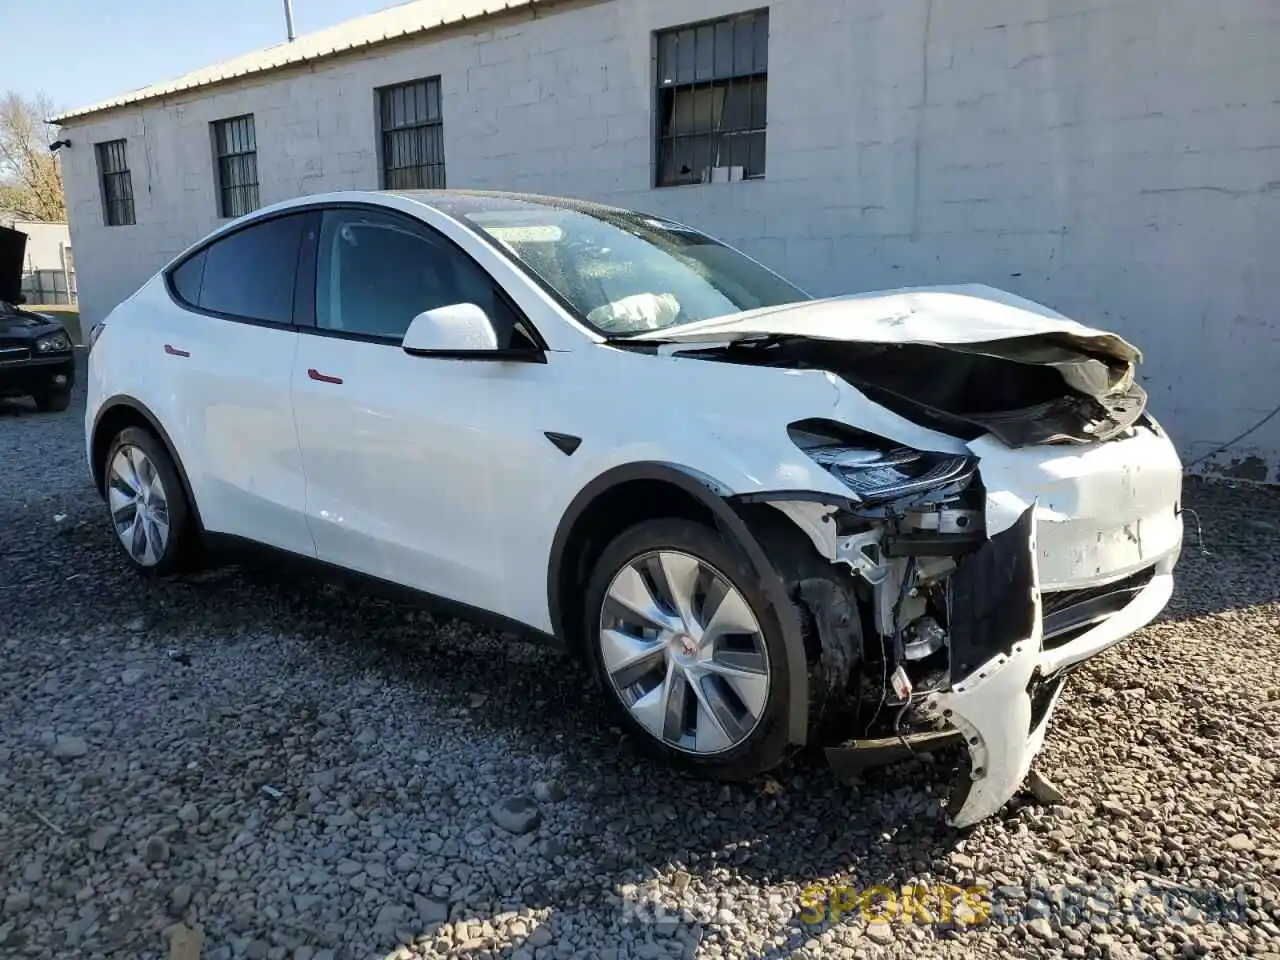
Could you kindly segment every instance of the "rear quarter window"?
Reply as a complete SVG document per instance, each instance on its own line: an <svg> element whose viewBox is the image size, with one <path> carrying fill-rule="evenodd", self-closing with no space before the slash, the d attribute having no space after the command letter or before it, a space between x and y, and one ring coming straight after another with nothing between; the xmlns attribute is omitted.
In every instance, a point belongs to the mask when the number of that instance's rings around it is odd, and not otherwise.
<svg viewBox="0 0 1280 960"><path fill-rule="evenodd" d="M198 305L205 264L205 251L201 250L184 261L170 273L170 281L172 289L179 299L192 306Z"/></svg>
<svg viewBox="0 0 1280 960"><path fill-rule="evenodd" d="M169 275L172 291L182 301L202 310L231 317L282 325L293 323L295 281L303 230L310 214L300 213L258 222L217 239L181 263Z"/></svg>

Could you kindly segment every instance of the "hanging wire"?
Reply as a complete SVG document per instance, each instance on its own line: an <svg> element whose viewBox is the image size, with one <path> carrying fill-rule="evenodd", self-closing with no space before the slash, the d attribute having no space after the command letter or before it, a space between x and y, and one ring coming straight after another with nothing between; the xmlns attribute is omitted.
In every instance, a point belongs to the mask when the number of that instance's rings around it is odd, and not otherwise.
<svg viewBox="0 0 1280 960"><path fill-rule="evenodd" d="M1220 453L1225 451L1255 432L1275 417L1280 414L1280 406L1278 406L1252 426L1230 440L1213 449L1189 463L1184 465L1184 470L1189 469Z"/></svg>

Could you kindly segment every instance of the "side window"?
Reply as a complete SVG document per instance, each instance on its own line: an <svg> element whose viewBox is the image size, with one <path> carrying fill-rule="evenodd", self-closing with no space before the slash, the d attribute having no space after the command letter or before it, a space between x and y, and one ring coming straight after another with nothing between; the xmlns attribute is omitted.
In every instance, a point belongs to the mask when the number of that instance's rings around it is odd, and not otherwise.
<svg viewBox="0 0 1280 960"><path fill-rule="evenodd" d="M293 320L294 290L302 231L307 215L301 214L276 218L247 227L212 243L203 253L204 269L197 303L203 309L256 320L287 325ZM179 271L175 271L173 280L177 287Z"/></svg>
<svg viewBox="0 0 1280 960"><path fill-rule="evenodd" d="M478 265L429 228L395 216L372 211L334 210L324 212L318 244L316 287L316 320L318 328L400 340L416 315L430 309L460 303L473 303L485 310L494 324L500 346L510 344L516 317L497 294L492 280Z"/></svg>
<svg viewBox="0 0 1280 960"><path fill-rule="evenodd" d="M181 300L193 306L198 305L205 264L206 250L202 250L189 257L170 273L170 279L175 292Z"/></svg>

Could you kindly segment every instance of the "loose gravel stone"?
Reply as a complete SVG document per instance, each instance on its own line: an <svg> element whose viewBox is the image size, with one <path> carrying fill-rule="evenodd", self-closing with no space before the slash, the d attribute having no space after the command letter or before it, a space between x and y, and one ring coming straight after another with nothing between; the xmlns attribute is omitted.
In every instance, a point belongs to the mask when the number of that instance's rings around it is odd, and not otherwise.
<svg viewBox="0 0 1280 960"><path fill-rule="evenodd" d="M542 819L535 803L527 797L510 797L495 803L489 810L494 822L504 830L514 834L524 834L536 828Z"/></svg>
<svg viewBox="0 0 1280 960"><path fill-rule="evenodd" d="M86 755L89 751L89 745L83 738L76 736L58 735L52 745L51 752L54 757L61 760L77 759Z"/></svg>
<svg viewBox="0 0 1280 960"><path fill-rule="evenodd" d="M191 902L193 895L193 889L191 885L183 883L174 888L170 895L170 903L171 911L176 914L181 914Z"/></svg>
<svg viewBox="0 0 1280 960"><path fill-rule="evenodd" d="M563 787L556 782L544 781L537 781L533 785L532 791L535 799L540 803L557 803L565 799L567 795Z"/></svg>
<svg viewBox="0 0 1280 960"><path fill-rule="evenodd" d="M886 921L875 921L867 925L865 929L865 933L868 939L875 943L882 945L892 943L896 939L895 932L891 924Z"/></svg>
<svg viewBox="0 0 1280 960"><path fill-rule="evenodd" d="M1047 919L1043 917L1037 917L1029 922L1027 926L1028 932L1038 939L1043 940L1050 940L1054 938L1055 934L1053 928Z"/></svg>
<svg viewBox="0 0 1280 960"><path fill-rule="evenodd" d="M113 827L101 827L92 831L88 837L87 844L90 850L96 853L100 853L104 851L112 838L118 831Z"/></svg>
<svg viewBox="0 0 1280 960"><path fill-rule="evenodd" d="M38 415L29 404L0 401L0 956L161 959L183 928L204 941L191 960L375 960L459 956L544 960L819 957L957 959L1280 957L1280 496L1263 488L1187 482L1188 535L1170 608L1152 625L1082 668L1069 679L1036 768L1061 791L1063 802L1026 794L963 835L942 822L945 794L966 765L953 752L912 759L841 784L812 750L757 783L727 786L682 776L647 759L608 721L600 695L560 653L267 566L226 567L160 581L136 576L124 564L83 466L83 409ZM952 888L990 890L1003 915L981 923L956 892L946 922L867 921L857 900L868 887L928 889L927 909L940 921L937 893ZM1136 891L1153 891L1149 911L1085 912L1086 894L1129 905ZM515 800L525 832L509 832L492 811ZM146 856L162 840L167 856Z"/></svg>
<svg viewBox="0 0 1280 960"><path fill-rule="evenodd" d="M162 837L154 837L148 840L143 850L143 856L147 863L154 864L166 863L170 857L170 847L167 840Z"/></svg>
<svg viewBox="0 0 1280 960"><path fill-rule="evenodd" d="M1237 833L1227 839L1226 843L1228 847L1237 852L1248 852L1254 850L1256 845L1249 837L1241 833Z"/></svg>

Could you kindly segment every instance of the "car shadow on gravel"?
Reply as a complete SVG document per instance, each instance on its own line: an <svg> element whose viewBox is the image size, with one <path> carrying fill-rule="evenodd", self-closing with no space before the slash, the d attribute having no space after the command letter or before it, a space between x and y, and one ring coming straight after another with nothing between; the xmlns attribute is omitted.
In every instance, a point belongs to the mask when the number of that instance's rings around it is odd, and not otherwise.
<svg viewBox="0 0 1280 960"><path fill-rule="evenodd" d="M227 569L169 584L171 607L153 614L147 628L179 640L189 625L182 609L207 611L196 627L201 635L235 626L247 605L277 611L263 627L268 634L286 624L341 675L376 675L384 684L442 694L466 714L473 733L521 743L531 752L551 750L566 757L563 775L576 816L558 852L550 855L537 882L495 889L494 902L517 900L527 907L589 914L597 924L627 926L641 940L657 931L695 931L712 918L646 901L642 887L660 872L684 871L692 884L718 885L726 871L749 885L824 885L829 878L855 876L859 886L898 888L942 863L963 835L943 822L942 805L953 781L965 771L955 751L871 771L856 784L838 781L817 749L800 752L772 775L750 784L730 785L688 777L648 758L611 723L604 702L579 666L561 652L495 634L462 621L437 619L415 607L326 585L300 584L269 568ZM814 932L792 921L779 924L790 949L802 945ZM509 656L495 656L495 647L506 647Z"/></svg>
<svg viewBox="0 0 1280 960"><path fill-rule="evenodd" d="M647 759L608 720L604 703L577 666L557 652L534 648L458 621L437 620L407 605L359 596L338 588L290 583L269 570L259 570L173 586L199 593L242 592L247 578L311 635L311 641L353 671L378 670L391 682L427 685L469 705L482 693L485 707L470 711L474 728L544 749L548 743L571 758L565 772L578 819L535 883L494 889L494 901L516 900L531 908L590 916L594 923L631 932L636 944L679 933L696 940L722 907L710 906L702 913L646 893L648 883L658 876L686 875L691 889L724 887L726 878L750 888L828 889L835 882L896 890L924 875L957 877L948 857L965 835L944 825L941 805L965 764L954 751L870 772L855 784L837 781L816 749L798 754L773 776L750 785L723 785L686 777ZM1163 619L1180 620L1275 599L1275 574L1258 575L1259 561L1280 557L1280 527L1271 528L1280 506L1272 491L1230 489L1193 480L1188 483L1188 537L1177 595ZM808 928L792 917L778 920L773 956L797 951L825 927ZM494 644L522 648L517 667L493 654ZM1019 796L999 816L1019 820L1032 800Z"/></svg>

